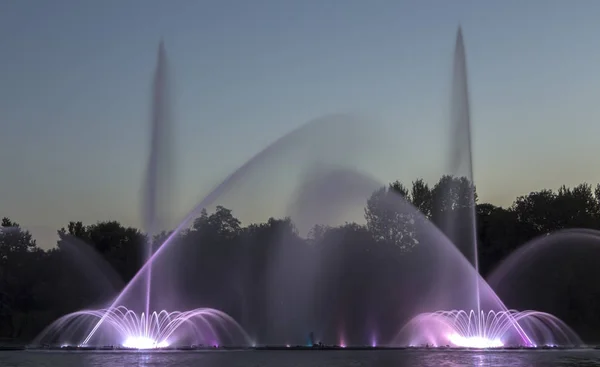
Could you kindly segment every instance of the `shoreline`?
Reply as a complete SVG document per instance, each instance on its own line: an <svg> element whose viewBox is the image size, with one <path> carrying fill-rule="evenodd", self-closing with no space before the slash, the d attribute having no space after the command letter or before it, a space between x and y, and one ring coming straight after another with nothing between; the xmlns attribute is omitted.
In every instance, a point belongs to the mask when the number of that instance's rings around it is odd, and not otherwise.
<svg viewBox="0 0 600 367"><path fill-rule="evenodd" d="M600 346L564 347L555 346L533 347L512 347L490 348L480 349L476 348L432 347L421 346L417 347L371 346L344 346L346 347L332 345L322 346L294 346L280 345L248 347L240 346L221 346L217 347L205 346L188 346L146 349L137 349L114 346L49 346L45 347L41 346L29 346L21 345L19 346L0 346L0 352L5 351L86 351L111 351L134 352L157 352L180 351L386 351L399 350L408 351L427 351L434 352L438 351L455 352L490 352L515 351L567 350L600 349Z"/></svg>

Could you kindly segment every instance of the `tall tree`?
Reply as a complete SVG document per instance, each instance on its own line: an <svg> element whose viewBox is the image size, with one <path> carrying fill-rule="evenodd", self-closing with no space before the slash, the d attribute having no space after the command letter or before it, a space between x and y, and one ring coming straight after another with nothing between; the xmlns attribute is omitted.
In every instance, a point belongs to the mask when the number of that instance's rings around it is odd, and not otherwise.
<svg viewBox="0 0 600 367"><path fill-rule="evenodd" d="M42 255L30 233L22 229L18 223L12 221L8 218L3 218L0 225L0 300L2 312L0 314L0 329L6 330L7 334L13 337L17 337L21 335L22 325L18 325L15 321L20 312L26 312L35 307L35 303L33 291L33 286L36 281L37 271L34 256Z"/></svg>
<svg viewBox="0 0 600 367"><path fill-rule="evenodd" d="M368 200L365 210L365 218L367 222L367 227L377 242L392 244L400 248L404 251L410 251L418 242L416 235L415 218L415 211L410 203L410 197L405 186L397 181L387 187L383 187L372 194Z"/></svg>

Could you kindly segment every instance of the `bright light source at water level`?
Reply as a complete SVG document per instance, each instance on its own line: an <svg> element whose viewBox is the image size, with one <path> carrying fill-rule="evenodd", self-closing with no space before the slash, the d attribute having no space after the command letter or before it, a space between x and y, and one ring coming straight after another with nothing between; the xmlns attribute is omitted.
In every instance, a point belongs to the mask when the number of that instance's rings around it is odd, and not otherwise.
<svg viewBox="0 0 600 367"><path fill-rule="evenodd" d="M458 347L473 348L483 349L488 348L499 348L504 346L500 339L488 339L484 337L475 336L471 337L464 337L456 333L452 333L448 335L448 340L453 344Z"/></svg>
<svg viewBox="0 0 600 367"><path fill-rule="evenodd" d="M158 342L150 338L141 336L139 337L130 337L123 343L123 347L127 348L138 349L146 349L165 348L169 346L168 342L164 341Z"/></svg>

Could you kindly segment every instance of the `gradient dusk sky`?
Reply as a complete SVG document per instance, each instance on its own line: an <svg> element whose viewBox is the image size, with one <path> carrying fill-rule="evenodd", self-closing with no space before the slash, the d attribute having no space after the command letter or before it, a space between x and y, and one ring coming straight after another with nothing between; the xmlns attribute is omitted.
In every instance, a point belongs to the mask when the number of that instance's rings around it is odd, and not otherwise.
<svg viewBox="0 0 600 367"><path fill-rule="evenodd" d="M139 192L147 155L150 88L159 40L165 41L173 82L177 182L172 217L181 218L208 190L270 142L310 120L330 113L356 112L382 120L394 135L416 137L399 141L419 147L425 138L438 139L448 108L451 65L457 25L462 25L466 46L472 110L475 178L481 200L508 206L516 196L542 188L600 182L600 174L594 162L600 150L600 0L417 1L383 0L236 0L99 0L4 0L0 2L0 216L8 216L32 231L43 247L53 246L54 231L74 219L90 223L113 218L129 225L140 225ZM373 161L382 183L401 177L397 155ZM430 149L409 158L413 164L444 158Z"/></svg>

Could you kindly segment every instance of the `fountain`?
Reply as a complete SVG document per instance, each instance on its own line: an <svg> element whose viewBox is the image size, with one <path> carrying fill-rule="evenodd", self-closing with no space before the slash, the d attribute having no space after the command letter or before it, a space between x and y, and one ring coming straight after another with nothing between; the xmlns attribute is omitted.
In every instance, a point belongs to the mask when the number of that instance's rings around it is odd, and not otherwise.
<svg viewBox="0 0 600 367"><path fill-rule="evenodd" d="M433 203L446 206L458 192L465 202L449 204L451 209L434 218L425 216L420 206L391 191L381 202L384 212L395 213L388 226L404 226L408 231L395 238L399 246L381 246L376 249L345 245L349 233L358 243L369 235L364 227L348 225L339 231L332 231L318 246L296 247L298 238L289 222L269 220L267 224L275 233L274 238L260 240L270 244L263 283L265 299L260 305L264 332L253 337L276 344L304 343L309 332L312 340L344 347L350 345L397 346L422 345L476 348L494 348L510 346L580 345L580 339L566 324L547 312L509 310L479 273L475 227L475 209L466 64L462 35L459 28L455 52L451 110L450 175L445 178L446 190ZM365 149L371 151L377 147L365 143L376 128L361 119L340 114L315 120L280 138L238 168L204 198L164 240L156 249L149 242L144 253L144 265L108 307L79 311L59 318L37 337L36 344L111 345L141 349L198 344L212 345L235 344L253 345L244 329L228 314L212 308L192 308L188 311L166 311L185 308L184 293L174 287L172 266L185 266L175 260L186 256L178 241L179 237L202 212L224 198L237 202L240 197L251 202L250 211L270 205L275 200L261 200L252 189L272 183L279 190L285 180L293 181L294 192L283 194L288 201L285 214L305 230L315 225L332 223L348 214L354 206L364 213L364 198L382 185L374 173L346 167L345 158L355 167ZM145 185L144 227L150 236L159 230L157 210L164 196L162 179L169 176L163 171L169 167L166 145L168 106L166 99L166 61L164 49L161 44L153 91L152 142ZM344 269L346 257L370 261L351 282L346 277L358 269ZM389 302L374 302L368 297L347 302L346 296L359 287ZM243 310L245 288L234 282L236 289ZM266 195L270 199L274 191L267 187ZM398 228L386 228L396 236ZM258 292L254 284L250 284L250 292ZM290 160L290 154L305 161ZM346 150L335 144L346 142Z"/></svg>
<svg viewBox="0 0 600 367"><path fill-rule="evenodd" d="M165 181L171 178L167 171L170 167L169 156L169 108L167 88L167 63L164 45L161 41L158 51L158 57L152 92L151 129L151 144L146 176L142 211L144 226L149 237L143 256L144 266L130 283L126 285L109 307L98 309L84 310L65 315L54 322L41 332L33 343L35 345L62 345L67 344L82 347L106 345L137 349L150 349L181 345L221 345L229 343L235 345L249 345L248 337L240 325L232 318L223 312L209 308L199 308L183 311L154 310L155 303L152 291L154 287L160 288L160 293L157 298L166 297L168 285L156 284L163 275L155 268L153 277L153 239L160 229L159 224L158 207L165 203L158 200L165 198ZM80 255L86 247L74 238L62 235L67 244L75 243ZM123 304L130 304L136 307L128 308ZM140 306L140 298L144 303Z"/></svg>
<svg viewBox="0 0 600 367"><path fill-rule="evenodd" d="M440 311L419 314L415 317L404 327L404 332L412 333L411 346L427 345L434 346L447 346L480 349L497 348L502 348L506 346L531 347L564 345L575 346L579 338L566 324L551 314L537 311L519 311L513 310L481 312L458 310Z"/></svg>
<svg viewBox="0 0 600 367"><path fill-rule="evenodd" d="M471 190L468 201L470 209L463 218L455 213L447 213L440 227L462 251L471 263L474 275L470 302L472 309L423 312L414 317L402 328L397 337L396 342L419 345L462 347L483 349L509 346L536 347L552 345L575 346L581 345L581 341L577 334L558 318L548 313L536 311L523 311L509 310L490 288L489 295L483 296L481 286L483 280L479 279L474 198L474 190ZM472 168L471 131L466 61L462 32L459 26L455 47L451 107L451 150L449 156L453 175L465 177L472 182ZM492 309L485 309L481 303L485 296L495 299ZM467 223L468 227L461 226L460 223Z"/></svg>
<svg viewBox="0 0 600 367"><path fill-rule="evenodd" d="M226 314L217 310L201 308L187 311L177 311L169 312L164 310L147 314L143 313L139 314L122 306L118 306L104 309L90 310L84 310L65 315L57 320L40 336L40 340L60 339L62 345L75 345L80 347L109 345L132 349L150 349L203 344L209 346L215 346L240 342L231 336L231 325L236 325L235 321ZM90 325L98 325L99 320L103 320L101 330L96 329L92 332L89 331Z"/></svg>

